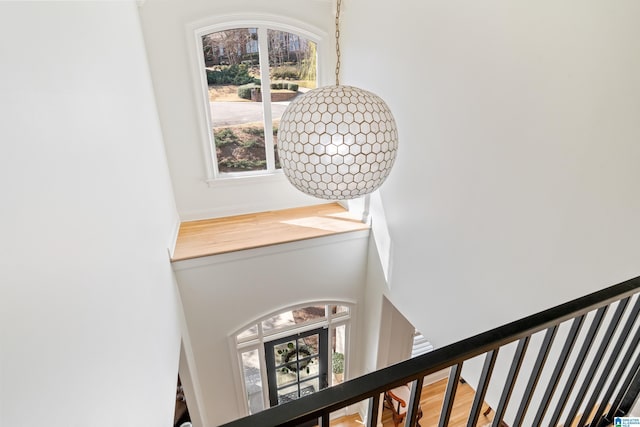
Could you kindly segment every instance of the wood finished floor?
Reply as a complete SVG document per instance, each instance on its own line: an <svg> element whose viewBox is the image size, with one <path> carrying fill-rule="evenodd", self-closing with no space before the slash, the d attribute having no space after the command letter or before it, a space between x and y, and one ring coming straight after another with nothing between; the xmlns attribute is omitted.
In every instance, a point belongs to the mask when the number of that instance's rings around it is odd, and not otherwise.
<svg viewBox="0 0 640 427"><path fill-rule="evenodd" d="M446 378L424 387L421 396L420 404L423 412L423 416L420 421L421 427L430 427L437 426L440 414L447 382ZM461 383L458 386L449 425L451 427L466 426L468 417L473 401L476 392L466 383ZM332 427L363 427L362 420L358 414L355 414L334 420L331 424ZM489 406L485 403L483 406L477 426L484 426L488 425L492 422L494 412L492 411L486 416L481 415ZM390 410L386 409L383 412L382 421L384 427L394 427Z"/></svg>
<svg viewBox="0 0 640 427"><path fill-rule="evenodd" d="M328 203L319 205L204 220L184 222L181 224L172 260L172 262L260 247L368 229L368 225L362 222L360 218L354 218L347 210L337 203Z"/></svg>
<svg viewBox="0 0 640 427"><path fill-rule="evenodd" d="M447 382L446 378L424 386L421 396L420 404L423 411L423 416L419 422L422 427L435 427L438 423L445 391ZM476 392L466 383L461 383L458 386L450 421L447 427L463 427L467 425L467 420L473 401ZM358 414L351 415L339 418L331 422L331 427L362 427L363 425L361 418ZM481 415L490 407L485 403L483 405L477 427L486 427L490 426L493 420L494 410L490 411L487 416ZM384 409L382 417L383 427L394 427L390 410ZM571 425L571 427L576 427L581 416L579 414ZM591 414L595 413L596 408Z"/></svg>

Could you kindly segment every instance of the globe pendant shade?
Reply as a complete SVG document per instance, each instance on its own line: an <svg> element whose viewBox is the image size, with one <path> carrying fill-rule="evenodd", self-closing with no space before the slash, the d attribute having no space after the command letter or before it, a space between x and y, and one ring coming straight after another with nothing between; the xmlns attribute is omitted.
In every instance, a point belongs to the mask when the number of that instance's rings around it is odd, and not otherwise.
<svg viewBox="0 0 640 427"><path fill-rule="evenodd" d="M278 131L277 146L280 163L287 178L296 188L305 193L323 199L336 200L357 198L373 192L385 181L395 161L398 144L397 127L392 114L385 102L373 93L351 86L333 85L312 90L292 101L282 115Z"/></svg>

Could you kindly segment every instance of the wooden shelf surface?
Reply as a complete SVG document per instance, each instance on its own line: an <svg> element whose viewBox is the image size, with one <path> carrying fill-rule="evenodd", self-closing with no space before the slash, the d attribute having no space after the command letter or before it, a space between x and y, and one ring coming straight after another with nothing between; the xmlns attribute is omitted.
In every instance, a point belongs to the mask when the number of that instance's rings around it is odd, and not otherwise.
<svg viewBox="0 0 640 427"><path fill-rule="evenodd" d="M319 205L220 218L185 222L181 224L172 261L178 261L248 249L256 248L302 240L368 229L368 225L362 222L360 218L355 218L343 207L337 203Z"/></svg>

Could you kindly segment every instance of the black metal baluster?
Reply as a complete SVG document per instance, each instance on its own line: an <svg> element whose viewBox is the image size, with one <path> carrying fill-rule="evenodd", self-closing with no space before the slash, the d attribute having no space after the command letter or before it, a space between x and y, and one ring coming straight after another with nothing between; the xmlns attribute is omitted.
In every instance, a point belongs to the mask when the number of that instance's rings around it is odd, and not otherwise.
<svg viewBox="0 0 640 427"><path fill-rule="evenodd" d="M577 378L584 364L587 355L593 345L593 341L602 323L604 316L608 310L608 306L605 306L598 309L592 321L586 336L583 341L579 352L575 360L572 368L551 418L549 425L553 426L557 424L568 400L570 394L575 386Z"/></svg>
<svg viewBox="0 0 640 427"><path fill-rule="evenodd" d="M638 373L640 369L640 354L638 354L634 363L628 373L627 377L622 384L619 390L619 392L616 398L613 402L607 418L613 419L613 417L618 416L624 416L626 412L623 412L622 403L631 386L634 379Z"/></svg>
<svg viewBox="0 0 640 427"><path fill-rule="evenodd" d="M640 367L636 372L619 406L619 413L623 414L623 416L627 415L632 409L637 400L640 395Z"/></svg>
<svg viewBox="0 0 640 427"><path fill-rule="evenodd" d="M417 418L419 410L420 400L423 385L424 377L421 377L413 382L411 390L410 400L408 404L406 419L406 427L412 427L416 425Z"/></svg>
<svg viewBox="0 0 640 427"><path fill-rule="evenodd" d="M491 427L499 427L503 418L511 396L512 392L526 353L526 350L530 341L530 336L527 336L519 341L513 359L498 406L495 412L494 418Z"/></svg>
<svg viewBox="0 0 640 427"><path fill-rule="evenodd" d="M467 427L475 427L478 420L491 377L495 364L498 355L499 349L497 348L488 352L485 357L485 361L483 367L479 381L478 387L475 394L473 403L468 420Z"/></svg>
<svg viewBox="0 0 640 427"><path fill-rule="evenodd" d="M557 333L558 325L554 325L553 327L549 328L545 334L545 336L537 357L528 382L520 405L514 420L514 427L521 427L535 389L539 380L543 368L548 357L549 351Z"/></svg>
<svg viewBox="0 0 640 427"><path fill-rule="evenodd" d="M549 406L552 397L557 387L560 378L563 372L570 354L575 344L576 338L584 322L585 315L581 315L573 320L569 334L566 340L545 392L541 403L535 416L533 425L542 426L542 420Z"/></svg>
<svg viewBox="0 0 640 427"><path fill-rule="evenodd" d="M605 383L621 353L621 351L629 336L629 334L640 312L640 298L638 298L631 313L628 318L613 349L606 366L603 371L603 375L597 384L587 404L587 408L595 406L597 399L603 388ZM622 376L625 368L629 364L633 351L628 351L623 358L619 367L612 379L610 386L604 395L591 423L594 427L598 425L614 392L614 391ZM629 349L635 349L640 342L640 329L638 329L632 339L630 345ZM581 425L585 425L587 416L584 413L580 421Z"/></svg>
<svg viewBox="0 0 640 427"><path fill-rule="evenodd" d="M368 427L377 427L379 413L380 405L380 395L378 394L369 399L368 407L367 424Z"/></svg>
<svg viewBox="0 0 640 427"><path fill-rule="evenodd" d="M573 403L569 411L564 425L571 425L586 395L587 391L593 380L594 376L602 361L605 353L611 342L613 335L618 327L623 314L628 305L630 298L626 298L620 301L604 335L601 340L600 345L596 353L588 370L588 374L584 378L581 386L577 394L573 400ZM583 417L591 413L594 407L587 405L584 410ZM604 370L600 378L608 376L609 374ZM599 389L597 386L595 390L602 390L602 385Z"/></svg>
<svg viewBox="0 0 640 427"><path fill-rule="evenodd" d="M451 367L441 413L440 419L437 427L447 427L448 425L455 398L455 395L460 378L463 363L459 363Z"/></svg>

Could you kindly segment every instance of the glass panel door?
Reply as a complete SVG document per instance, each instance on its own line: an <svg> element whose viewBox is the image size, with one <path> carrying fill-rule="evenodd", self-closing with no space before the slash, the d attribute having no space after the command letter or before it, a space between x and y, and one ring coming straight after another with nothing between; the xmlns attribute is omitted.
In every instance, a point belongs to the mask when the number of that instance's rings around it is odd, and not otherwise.
<svg viewBox="0 0 640 427"><path fill-rule="evenodd" d="M270 406L275 406L315 392L328 386L328 332L326 328L320 328L314 330L294 335L265 343L265 351L269 391Z"/></svg>

